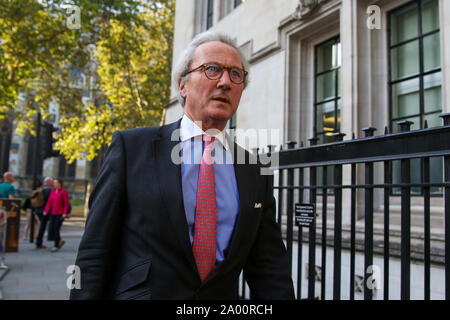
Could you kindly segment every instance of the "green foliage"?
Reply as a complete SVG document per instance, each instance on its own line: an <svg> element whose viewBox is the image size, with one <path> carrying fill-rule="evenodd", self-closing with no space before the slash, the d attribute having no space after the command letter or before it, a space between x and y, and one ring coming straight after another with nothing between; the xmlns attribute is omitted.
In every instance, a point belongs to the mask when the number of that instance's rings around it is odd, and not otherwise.
<svg viewBox="0 0 450 320"><path fill-rule="evenodd" d="M44 119L51 118L49 108L52 102L59 105L59 128L56 146L69 162L82 158L93 159L102 146L109 143L114 131L141 126L156 125L161 121L163 107L170 99L170 73L173 37L174 0L151 1L131 0L124 1L112 0L89 1L85 0L64 1L65 5L78 5L81 10L81 30L71 30L66 26L67 8L52 0L0 0L0 118L13 117L17 123L17 131L22 134L28 129L33 135L35 118L38 107ZM77 75L74 71L82 71L86 80L84 87L77 84ZM82 98L87 91L91 92L92 100L84 102Z"/></svg>

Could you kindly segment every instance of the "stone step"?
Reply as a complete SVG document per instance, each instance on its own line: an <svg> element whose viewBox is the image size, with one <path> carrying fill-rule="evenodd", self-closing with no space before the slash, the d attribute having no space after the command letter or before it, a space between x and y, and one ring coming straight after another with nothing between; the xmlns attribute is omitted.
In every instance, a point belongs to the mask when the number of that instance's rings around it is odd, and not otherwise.
<svg viewBox="0 0 450 320"><path fill-rule="evenodd" d="M445 257L444 253L445 245L443 224L437 227L431 228L430 237L430 258L433 263L443 264ZM419 261L424 261L424 235L423 228L411 225L411 259ZM389 231L389 255L397 258L401 258L401 232L400 223L393 223L392 216ZM384 225L374 218L373 233L374 253L379 254L384 254ZM365 236L364 219L357 221L355 225L355 247L356 251L365 252L364 241ZM342 229L342 247L346 249L350 249L351 241L351 230L350 225L343 224ZM326 239L327 246L334 247L334 221L327 216L327 241ZM321 217L317 217L316 224L316 244L322 244L322 222ZM287 220L283 215L282 224L282 236L286 240ZM303 242L309 242L309 228L302 228L303 234ZM298 242L298 227L294 225L293 240Z"/></svg>

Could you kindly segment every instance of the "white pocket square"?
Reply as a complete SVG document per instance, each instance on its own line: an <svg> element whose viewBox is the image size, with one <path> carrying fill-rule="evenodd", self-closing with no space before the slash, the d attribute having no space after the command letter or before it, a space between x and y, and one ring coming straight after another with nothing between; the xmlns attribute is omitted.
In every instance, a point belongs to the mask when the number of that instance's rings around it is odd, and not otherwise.
<svg viewBox="0 0 450 320"><path fill-rule="evenodd" d="M254 206L255 210L257 208L262 208L262 204L260 203L255 203Z"/></svg>

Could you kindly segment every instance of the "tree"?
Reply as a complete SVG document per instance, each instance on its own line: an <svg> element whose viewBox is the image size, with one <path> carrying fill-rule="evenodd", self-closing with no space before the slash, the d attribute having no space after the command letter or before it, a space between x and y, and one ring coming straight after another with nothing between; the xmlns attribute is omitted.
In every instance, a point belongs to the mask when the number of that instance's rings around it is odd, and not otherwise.
<svg viewBox="0 0 450 320"><path fill-rule="evenodd" d="M75 38L73 33L65 32L62 16L53 10L43 10L43 4L34 1L12 1L0 0L0 40L1 44L0 55L0 117L11 115L18 121L19 129L24 129L36 113L35 106L36 101L48 103L48 96L57 96L57 88L62 86L61 80L65 77L65 72L58 72L62 67L65 61L69 61ZM45 108L42 112L47 116ZM32 125L28 128L33 129Z"/></svg>
<svg viewBox="0 0 450 320"><path fill-rule="evenodd" d="M133 21L129 24L112 18L108 31L103 34L98 41L95 55L99 80L99 89L104 97L100 97L96 103L92 103L86 108L87 112L79 116L83 120L76 123L71 116L61 118L61 122L66 129L59 136L57 147L62 153L70 155L70 159L74 159L84 152L87 152L87 159L92 160L101 146L110 143L114 131L136 127L156 125L160 123L163 108L170 98L170 73L172 57L174 1L165 1L140 12L138 24Z"/></svg>
<svg viewBox="0 0 450 320"><path fill-rule="evenodd" d="M174 5L175 1L108 0L92 1L85 0L67 1L63 7L53 0L0 0L0 118L15 117L18 132L23 134L27 130L34 134L34 120L38 107L45 121L51 117L49 110L51 103L58 103L60 115L58 141L55 146L65 156L69 163L79 158L93 159L101 147L110 142L114 130L156 124L161 117L163 105L168 102L169 97ZM80 7L81 29L71 30L66 25L68 4ZM76 85L81 72L87 81L84 86ZM92 95L92 101L83 100L88 90Z"/></svg>

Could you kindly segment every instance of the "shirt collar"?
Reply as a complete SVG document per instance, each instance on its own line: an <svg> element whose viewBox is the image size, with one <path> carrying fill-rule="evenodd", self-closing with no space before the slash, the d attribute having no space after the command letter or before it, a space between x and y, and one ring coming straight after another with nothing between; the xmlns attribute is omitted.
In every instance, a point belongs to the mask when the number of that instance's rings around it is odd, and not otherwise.
<svg viewBox="0 0 450 320"><path fill-rule="evenodd" d="M183 142L197 136L208 135L193 121L185 114L184 114L181 121L180 128L180 140ZM225 150L229 151L229 144L227 138L227 134L225 130L218 132L214 135L216 141L218 141L224 146Z"/></svg>

